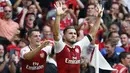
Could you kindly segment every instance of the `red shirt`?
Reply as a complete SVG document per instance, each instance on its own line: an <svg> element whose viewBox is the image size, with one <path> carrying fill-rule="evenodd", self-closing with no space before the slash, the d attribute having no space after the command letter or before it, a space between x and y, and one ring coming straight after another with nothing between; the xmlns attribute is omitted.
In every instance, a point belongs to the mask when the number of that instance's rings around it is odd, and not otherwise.
<svg viewBox="0 0 130 73"><path fill-rule="evenodd" d="M44 69L46 64L46 58L47 54L43 51L40 51L35 57L30 60L26 60L22 59L22 73L44 73Z"/></svg>
<svg viewBox="0 0 130 73"><path fill-rule="evenodd" d="M90 43L92 39L91 36L88 35L86 36L81 40L77 42L71 46L68 45L64 42L63 41L61 37L59 41L55 41L55 43L54 48L55 46L56 60L58 69L58 73L80 73L80 58L81 50L82 52L84 48L85 50ZM85 43L87 44L84 44Z"/></svg>
<svg viewBox="0 0 130 73"><path fill-rule="evenodd" d="M6 7L6 2L4 1L2 2L0 2L0 18L2 18L4 13L3 14L4 10L5 5Z"/></svg>
<svg viewBox="0 0 130 73"><path fill-rule="evenodd" d="M58 73L79 73L80 72L80 68L79 70L80 66L80 55L81 51L79 46L75 46L75 48L73 48L73 49L66 45L63 50L59 53L56 54L56 59L58 67Z"/></svg>
<svg viewBox="0 0 130 73"><path fill-rule="evenodd" d="M61 21L60 24L60 29L63 30L68 26L72 25L73 21L72 23L72 18L69 18L67 17Z"/></svg>
<svg viewBox="0 0 130 73"><path fill-rule="evenodd" d="M125 49L124 50L127 52L130 52L130 44L126 47L122 46L124 45L120 46Z"/></svg>
<svg viewBox="0 0 130 73"><path fill-rule="evenodd" d="M128 73L128 68L123 65L124 64L118 63L120 64L116 64L112 67L115 69L118 69L116 71L112 71L112 73Z"/></svg>

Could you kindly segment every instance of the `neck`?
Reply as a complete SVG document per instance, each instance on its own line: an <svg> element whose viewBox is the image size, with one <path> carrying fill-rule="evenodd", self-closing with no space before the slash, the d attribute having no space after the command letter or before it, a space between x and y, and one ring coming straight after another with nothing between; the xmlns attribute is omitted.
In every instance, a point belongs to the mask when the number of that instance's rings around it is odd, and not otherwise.
<svg viewBox="0 0 130 73"><path fill-rule="evenodd" d="M4 61L3 57L0 57L0 62Z"/></svg>
<svg viewBox="0 0 130 73"><path fill-rule="evenodd" d="M8 21L9 20L11 19L9 18L3 18Z"/></svg>
<svg viewBox="0 0 130 73"><path fill-rule="evenodd" d="M65 42L68 46L73 47L73 44L69 43L70 42Z"/></svg>
<svg viewBox="0 0 130 73"><path fill-rule="evenodd" d="M128 47L128 44L123 44L122 46L124 47Z"/></svg>
<svg viewBox="0 0 130 73"><path fill-rule="evenodd" d="M31 49L35 49L37 46L33 44L30 43L30 47Z"/></svg>

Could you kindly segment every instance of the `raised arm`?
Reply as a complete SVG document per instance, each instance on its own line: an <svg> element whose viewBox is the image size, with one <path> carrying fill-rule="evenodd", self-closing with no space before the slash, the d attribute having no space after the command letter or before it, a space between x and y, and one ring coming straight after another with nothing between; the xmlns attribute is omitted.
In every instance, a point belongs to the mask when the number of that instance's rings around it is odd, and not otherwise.
<svg viewBox="0 0 130 73"><path fill-rule="evenodd" d="M58 39L59 36L60 26L59 26L61 18L61 15L64 14L65 10L63 12L62 7L62 2L57 1L55 5L54 5L56 9L56 19L54 25L52 29L53 29L53 33L54 39L55 41L59 41L59 37Z"/></svg>
<svg viewBox="0 0 130 73"><path fill-rule="evenodd" d="M83 9L84 8L84 4L79 0L76 0L77 4L78 2L79 7Z"/></svg>
<svg viewBox="0 0 130 73"><path fill-rule="evenodd" d="M23 13L19 23L20 28L23 28L24 27L24 23L25 17L27 13L28 10L25 8L23 8Z"/></svg>
<svg viewBox="0 0 130 73"><path fill-rule="evenodd" d="M73 10L71 9L69 9L65 12L68 12L73 19L73 24L76 25L77 25L77 19L76 15L75 15Z"/></svg>
<svg viewBox="0 0 130 73"><path fill-rule="evenodd" d="M13 7L15 10L20 4L22 0L16 0L15 5L14 3Z"/></svg>
<svg viewBox="0 0 130 73"><path fill-rule="evenodd" d="M40 13L42 13L42 9L41 8L39 5L39 3L35 0L33 0L34 3Z"/></svg>
<svg viewBox="0 0 130 73"><path fill-rule="evenodd" d="M89 35L94 38L100 26L101 16L102 18L103 8L102 10L99 6L98 10L99 8L98 15L96 18L96 20L94 25L91 29L90 28Z"/></svg>

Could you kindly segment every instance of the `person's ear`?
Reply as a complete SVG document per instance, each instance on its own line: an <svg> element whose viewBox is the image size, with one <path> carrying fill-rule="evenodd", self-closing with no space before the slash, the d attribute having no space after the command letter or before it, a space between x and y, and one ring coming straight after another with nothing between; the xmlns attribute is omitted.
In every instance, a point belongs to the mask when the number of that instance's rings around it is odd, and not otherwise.
<svg viewBox="0 0 130 73"><path fill-rule="evenodd" d="M29 36L28 39L29 42L31 40Z"/></svg>

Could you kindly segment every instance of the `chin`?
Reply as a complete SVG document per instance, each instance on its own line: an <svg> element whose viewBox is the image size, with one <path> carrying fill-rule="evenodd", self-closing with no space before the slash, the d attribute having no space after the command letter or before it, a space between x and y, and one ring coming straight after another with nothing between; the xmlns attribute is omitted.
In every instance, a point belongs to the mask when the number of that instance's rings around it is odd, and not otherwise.
<svg viewBox="0 0 130 73"><path fill-rule="evenodd" d="M76 43L76 41L72 41L69 43L74 44Z"/></svg>
<svg viewBox="0 0 130 73"><path fill-rule="evenodd" d="M36 45L39 46L40 44L40 42L37 42Z"/></svg>

